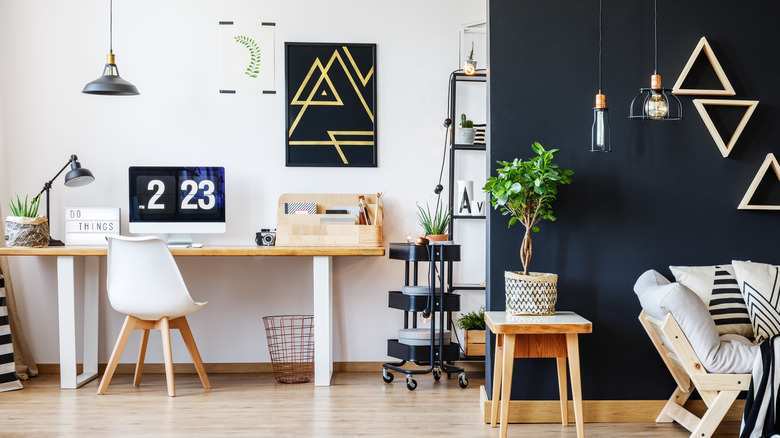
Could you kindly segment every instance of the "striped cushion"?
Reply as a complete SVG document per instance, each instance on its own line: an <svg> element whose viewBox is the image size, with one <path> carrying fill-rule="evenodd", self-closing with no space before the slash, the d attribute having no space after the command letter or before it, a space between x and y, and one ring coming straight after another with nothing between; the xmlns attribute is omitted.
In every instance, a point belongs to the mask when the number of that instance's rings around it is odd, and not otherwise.
<svg viewBox="0 0 780 438"><path fill-rule="evenodd" d="M718 329L719 335L730 334L738 334L753 339L755 335L745 303L734 273L732 265L717 265L692 267L686 266L669 266L676 280L696 293L707 306Z"/></svg>
<svg viewBox="0 0 780 438"><path fill-rule="evenodd" d="M4 283L4 278L0 274L0 392L23 388L15 372L15 367L9 322L8 321Z"/></svg>
<svg viewBox="0 0 780 438"><path fill-rule="evenodd" d="M780 334L780 276L780 269L776 266L767 264L737 261L732 261L738 282L746 301L758 342Z"/></svg>

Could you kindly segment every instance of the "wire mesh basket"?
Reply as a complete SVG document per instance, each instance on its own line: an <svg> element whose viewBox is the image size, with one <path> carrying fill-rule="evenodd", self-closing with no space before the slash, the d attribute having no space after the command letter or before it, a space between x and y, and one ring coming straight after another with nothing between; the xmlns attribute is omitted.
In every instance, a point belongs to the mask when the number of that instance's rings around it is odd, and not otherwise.
<svg viewBox="0 0 780 438"><path fill-rule="evenodd" d="M301 383L310 381L313 377L314 371L314 364L313 315L276 315L263 317L271 360L275 379L281 383Z"/></svg>

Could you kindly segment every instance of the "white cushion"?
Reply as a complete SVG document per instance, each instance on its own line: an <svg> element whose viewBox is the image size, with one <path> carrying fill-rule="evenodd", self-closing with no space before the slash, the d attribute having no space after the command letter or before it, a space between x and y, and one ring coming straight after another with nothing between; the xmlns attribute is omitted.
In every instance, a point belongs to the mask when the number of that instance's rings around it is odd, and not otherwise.
<svg viewBox="0 0 780 438"><path fill-rule="evenodd" d="M780 334L780 294L780 270L774 265L741 261L731 261L739 284L747 305L747 309L751 319L756 336L757 341L767 339L774 335Z"/></svg>
<svg viewBox="0 0 780 438"><path fill-rule="evenodd" d="M719 335L735 333L750 338L755 336L749 315L746 308L745 303L731 265L717 265L715 266L670 266L671 271L677 281L690 289L700 297L707 307L718 329Z"/></svg>
<svg viewBox="0 0 780 438"><path fill-rule="evenodd" d="M698 295L679 283L670 283L660 274L652 269L641 275L633 288L644 310L656 319L664 319L669 312L674 316L705 369L711 373L746 373L752 370L753 361L758 351L758 345L754 345L744 336L732 334L719 337L717 328L708 310Z"/></svg>

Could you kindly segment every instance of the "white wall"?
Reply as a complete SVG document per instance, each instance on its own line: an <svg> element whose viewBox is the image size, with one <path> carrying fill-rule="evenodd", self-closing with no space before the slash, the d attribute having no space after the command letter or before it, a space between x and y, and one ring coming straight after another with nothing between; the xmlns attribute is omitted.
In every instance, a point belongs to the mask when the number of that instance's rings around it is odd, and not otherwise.
<svg viewBox="0 0 780 438"><path fill-rule="evenodd" d="M108 48L108 1L0 0L0 202L6 206L11 193L35 194L74 153L96 176L95 183L78 189L65 188L59 179L52 191L52 236L62 237L63 209L67 206L121 206L123 228L127 222L127 166L135 165L217 164L226 167L228 186L228 233L203 237L205 244L252 244L255 231L275 225L277 196L285 192L385 192L385 242L403 241L408 232L418 232L415 201L427 201L438 176L443 134L439 127L447 112L447 75L458 67L459 25L485 18L485 0L448 0L367 2L358 0L318 1L194 1L116 0L114 6L114 49L121 75L137 86L142 95L133 97L90 96L79 92L85 84L100 76ZM284 167L284 45L284 41L377 43L378 169L288 168ZM189 258L177 260L194 297L211 303L190 320L205 362L269 362L261 316L271 314L312 312L310 258ZM336 361L385 361L387 337L392 337L401 324L401 311L387 309L387 291L401 288L404 263L383 258L337 258L334 263L335 316L334 351ZM276 22L276 95L244 94L220 96L220 20ZM12 271L23 322L36 360L41 363L58 363L55 261L50 258L13 258ZM121 326L122 316L111 309L101 289L100 361L105 363ZM152 337L148 360L160 362L159 339ZM182 343L175 344L174 360L188 360ZM130 347L122 361L133 362L135 353Z"/></svg>

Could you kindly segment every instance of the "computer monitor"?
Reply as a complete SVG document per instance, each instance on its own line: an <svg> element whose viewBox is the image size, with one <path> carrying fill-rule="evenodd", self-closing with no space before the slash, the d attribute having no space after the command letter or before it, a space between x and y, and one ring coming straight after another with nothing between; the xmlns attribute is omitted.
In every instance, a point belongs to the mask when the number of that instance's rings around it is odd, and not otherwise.
<svg viewBox="0 0 780 438"><path fill-rule="evenodd" d="M226 232L225 207L225 174L224 167L184 166L158 166L154 167L132 166L129 170L129 232L135 233L168 234L168 246L192 246L192 233L222 233Z"/></svg>

